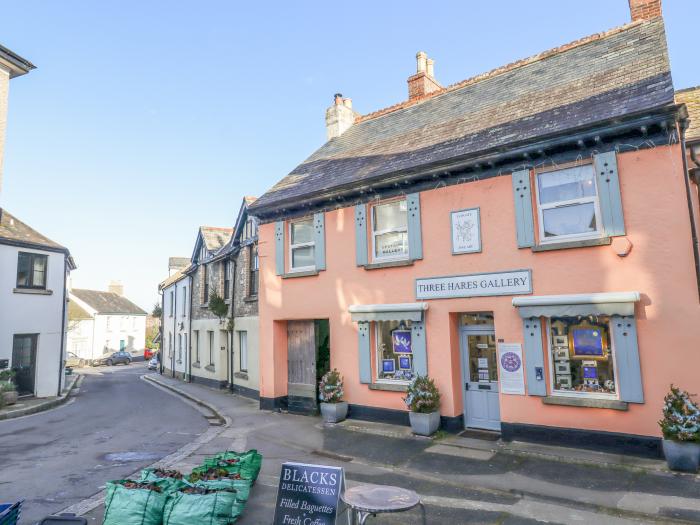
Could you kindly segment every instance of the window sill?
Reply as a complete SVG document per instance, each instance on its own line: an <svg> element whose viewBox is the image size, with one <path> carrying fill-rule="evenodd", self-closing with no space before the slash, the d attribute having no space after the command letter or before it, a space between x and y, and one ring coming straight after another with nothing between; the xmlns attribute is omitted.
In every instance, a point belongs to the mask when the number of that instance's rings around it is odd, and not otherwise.
<svg viewBox="0 0 700 525"><path fill-rule="evenodd" d="M408 385L404 384L377 383L371 383L368 385L370 390L376 390L398 392L407 392L408 388Z"/></svg>
<svg viewBox="0 0 700 525"><path fill-rule="evenodd" d="M258 297L257 294L255 295L251 295L243 299L244 302L256 302L258 301Z"/></svg>
<svg viewBox="0 0 700 525"><path fill-rule="evenodd" d="M193 362L191 366L194 368L201 368L201 366L199 361L195 362Z"/></svg>
<svg viewBox="0 0 700 525"><path fill-rule="evenodd" d="M54 291L45 289L25 288L14 288L13 293L19 294L42 295L52 295Z"/></svg>
<svg viewBox="0 0 700 525"><path fill-rule="evenodd" d="M319 270L305 270L307 271L289 272L281 275L282 279L285 279L301 277L315 276L319 275Z"/></svg>
<svg viewBox="0 0 700 525"><path fill-rule="evenodd" d="M534 252L540 252L558 250L580 248L597 246L610 245L612 241L610 237L605 237L601 238L589 239L572 241L554 242L535 246L530 249Z"/></svg>
<svg viewBox="0 0 700 525"><path fill-rule="evenodd" d="M543 404L553 405L582 407L611 409L615 410L626 411L628 410L628 403L623 401L612 399L591 398L583 397L575 397L553 396L550 395L542 398Z"/></svg>
<svg viewBox="0 0 700 525"><path fill-rule="evenodd" d="M215 366L212 364L208 365L207 365L203 368L208 371L215 372Z"/></svg>
<svg viewBox="0 0 700 525"><path fill-rule="evenodd" d="M370 263L363 266L365 270L371 270L387 268L398 267L410 266L414 265L414 260L396 260L394 261L390 261Z"/></svg>
<svg viewBox="0 0 700 525"><path fill-rule="evenodd" d="M234 375L234 377L239 379L248 380L249 378L248 373L246 372L235 372Z"/></svg>

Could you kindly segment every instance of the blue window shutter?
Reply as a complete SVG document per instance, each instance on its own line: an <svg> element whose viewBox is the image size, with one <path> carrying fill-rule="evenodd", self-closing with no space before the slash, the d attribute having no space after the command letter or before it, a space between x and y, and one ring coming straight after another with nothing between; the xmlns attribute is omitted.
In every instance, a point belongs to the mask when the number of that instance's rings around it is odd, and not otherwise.
<svg viewBox="0 0 700 525"><path fill-rule="evenodd" d="M356 262L357 266L365 266L368 262L367 224L367 208L365 204L359 204L355 206L355 225L356 247Z"/></svg>
<svg viewBox="0 0 700 525"><path fill-rule="evenodd" d="M414 260L423 259L421 227L420 196L418 192L407 195L407 223L409 251L409 259Z"/></svg>
<svg viewBox="0 0 700 525"><path fill-rule="evenodd" d="M636 323L634 316L612 316L610 323L614 348L620 400L635 403L643 403L644 399L642 383L640 361L638 349Z"/></svg>
<svg viewBox="0 0 700 525"><path fill-rule="evenodd" d="M371 383L371 366L370 343L370 322L358 322L358 337L359 343L358 347L359 361L359 373L360 383L365 384Z"/></svg>
<svg viewBox="0 0 700 525"><path fill-rule="evenodd" d="M608 236L620 236L625 235L625 230L621 198L619 178L615 150L593 156L596 173L596 180L599 197L600 209L604 232Z"/></svg>
<svg viewBox="0 0 700 525"><path fill-rule="evenodd" d="M546 384L544 378L544 355L542 341L541 322L539 318L533 317L524 319L523 318L524 341L524 355L526 372L527 390L529 395L546 396ZM541 379L537 380L537 368L541 368Z"/></svg>
<svg viewBox="0 0 700 525"><path fill-rule="evenodd" d="M285 237L284 233L285 229L285 225L284 221L277 221L275 224L275 250L276 272L277 275L283 275L285 272L285 258L284 254L285 246Z"/></svg>
<svg viewBox="0 0 700 525"><path fill-rule="evenodd" d="M313 224L314 222L314 236L315 246L314 250L315 256L315 266L317 271L324 270L326 269L325 242L325 221L323 212L314 213Z"/></svg>
<svg viewBox="0 0 700 525"><path fill-rule="evenodd" d="M415 373L424 376L428 374L427 359L427 350L424 321L412 322L411 328L412 336L411 341L413 356L413 367Z"/></svg>
<svg viewBox="0 0 700 525"><path fill-rule="evenodd" d="M519 248L525 248L534 246L535 240L530 173L529 169L512 172L512 181L514 200L516 228L517 244Z"/></svg>

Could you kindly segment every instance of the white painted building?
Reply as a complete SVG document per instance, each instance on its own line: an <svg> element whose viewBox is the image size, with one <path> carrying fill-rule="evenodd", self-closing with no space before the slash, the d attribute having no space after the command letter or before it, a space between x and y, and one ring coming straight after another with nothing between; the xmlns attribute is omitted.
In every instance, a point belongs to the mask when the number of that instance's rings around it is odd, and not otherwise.
<svg viewBox="0 0 700 525"><path fill-rule="evenodd" d="M190 374L190 316L191 280L190 276L184 273L185 268L182 268L160 284L159 289L162 295L162 326L161 359L162 364L165 369L164 373L182 379L188 379Z"/></svg>
<svg viewBox="0 0 700 525"><path fill-rule="evenodd" d="M142 359L145 347L146 318L147 313L120 293L121 287L108 291L77 289L71 289L69 293L70 298L68 328L68 351L75 353L78 357L87 361L97 359L120 350L127 350L135 360Z"/></svg>

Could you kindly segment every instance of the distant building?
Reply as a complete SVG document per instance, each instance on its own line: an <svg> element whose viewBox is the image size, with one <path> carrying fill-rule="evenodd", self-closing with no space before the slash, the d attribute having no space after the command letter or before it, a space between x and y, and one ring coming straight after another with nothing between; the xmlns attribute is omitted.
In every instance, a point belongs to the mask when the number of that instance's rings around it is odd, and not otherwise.
<svg viewBox="0 0 700 525"><path fill-rule="evenodd" d="M80 358L89 361L120 350L125 350L132 354L135 360L142 358L145 347L146 312L125 297L113 291L103 291L80 289L70 289L69 298L68 350L74 353Z"/></svg>
<svg viewBox="0 0 700 525"><path fill-rule="evenodd" d="M159 285L159 291L162 295L162 314L160 350L161 364L172 376L183 379L187 376L189 368L189 353L191 282L190 276L185 273L186 268L182 268L170 276Z"/></svg>
<svg viewBox="0 0 700 525"><path fill-rule="evenodd" d="M170 257L168 263L168 275L169 277L173 276L177 272L186 268L190 265L190 259L186 257Z"/></svg>

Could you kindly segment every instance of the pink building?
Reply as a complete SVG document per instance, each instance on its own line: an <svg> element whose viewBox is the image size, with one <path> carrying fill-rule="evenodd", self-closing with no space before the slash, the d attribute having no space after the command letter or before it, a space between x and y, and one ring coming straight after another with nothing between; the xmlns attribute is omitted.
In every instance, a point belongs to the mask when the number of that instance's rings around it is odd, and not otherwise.
<svg viewBox="0 0 700 525"><path fill-rule="evenodd" d="M433 61L418 53L416 74L408 78L409 100L365 116L354 114L350 100L338 95L326 115L328 142L250 207L260 221L260 391L262 408L282 407L299 413L315 411L317 376L329 366L343 373L350 417L408 424L403 391L417 373L434 378L442 394L442 427L451 431L472 428L499 431L504 439L542 440L651 455L659 454L659 420L663 398L671 382L692 391L700 391L700 314L697 235L698 187L689 175L682 151L688 116L685 105L675 103L660 2L631 0L632 22L447 87L435 80Z"/></svg>

